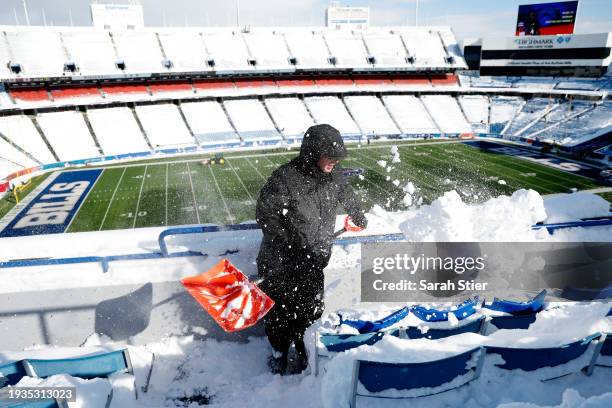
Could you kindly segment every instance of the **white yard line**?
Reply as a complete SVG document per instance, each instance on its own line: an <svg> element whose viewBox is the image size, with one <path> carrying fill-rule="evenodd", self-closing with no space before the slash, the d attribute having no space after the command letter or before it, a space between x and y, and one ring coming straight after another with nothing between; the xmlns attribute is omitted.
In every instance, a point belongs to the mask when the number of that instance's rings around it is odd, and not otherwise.
<svg viewBox="0 0 612 408"><path fill-rule="evenodd" d="M187 164L187 170L190 184L191 188L193 202L194 204L194 209L196 214L197 224L201 224L198 208L195 192L191 175L191 171L189 165L189 161Z"/></svg>
<svg viewBox="0 0 612 408"><path fill-rule="evenodd" d="M80 204L70 221L66 228L64 229L64 233L68 232L74 220L76 219L79 212L81 208L84 204L86 202L87 198L93 191L98 181L102 178L104 171L105 173L105 168L98 176L94 183L87 194L83 199Z"/></svg>
<svg viewBox="0 0 612 408"><path fill-rule="evenodd" d="M245 159L250 166L253 167L253 168L256 172L262 179L262 180L267 181L267 180L259 170L257 167L252 164L248 158L245 158Z"/></svg>
<svg viewBox="0 0 612 408"><path fill-rule="evenodd" d="M234 173L237 178L249 197L251 202L255 205L255 201L253 197L248 190L236 171L233 167L230 162L230 160L226 160L226 162L230 167Z"/></svg>
<svg viewBox="0 0 612 408"><path fill-rule="evenodd" d="M227 213L228 214L228 218L230 222L233 222L234 218L231 213L228 206L226 201L221 191L215 175L211 167L212 166L207 166L212 176L217 189L221 197Z"/></svg>
<svg viewBox="0 0 612 408"><path fill-rule="evenodd" d="M145 168L140 188L137 204L134 216L133 228L135 228L136 223L138 215L139 207L140 202L143 188L146 177L147 170L149 165L145 165Z"/></svg>
<svg viewBox="0 0 612 408"><path fill-rule="evenodd" d="M119 180L117 183L110 200L99 228L98 230L101 231L103 227L105 221L107 217L116 194L118 189L121 184L121 182L126 172L127 168L124 168Z"/></svg>
<svg viewBox="0 0 612 408"><path fill-rule="evenodd" d="M169 164L166 164L166 168L165 195L165 224L167 227L168 223L168 178Z"/></svg>

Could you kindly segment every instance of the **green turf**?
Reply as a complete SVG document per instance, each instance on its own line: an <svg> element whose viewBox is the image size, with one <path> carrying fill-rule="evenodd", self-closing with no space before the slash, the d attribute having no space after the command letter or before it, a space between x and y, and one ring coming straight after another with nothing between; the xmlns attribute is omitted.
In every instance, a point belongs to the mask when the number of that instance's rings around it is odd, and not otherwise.
<svg viewBox="0 0 612 408"><path fill-rule="evenodd" d="M599 195L605 199L612 204L612 192L607 192L605 193L601 193L597 194Z"/></svg>
<svg viewBox="0 0 612 408"><path fill-rule="evenodd" d="M295 157L297 150L276 150L271 152L243 151L225 155L226 165L205 165L201 161L204 156L163 159L121 166L115 165L105 169L69 227L68 232L204 223L225 224L255 219L254 204L264 182L277 167ZM543 194L569 191L569 188L588 189L600 186L588 179L519 158L486 152L460 143L443 143L429 144L392 142L360 147L350 147L350 157L342 164L346 167L359 167L365 170L364 177L351 177L350 181L367 210L376 204L390 210L404 209L402 187L411 181L417 188L416 198L421 197L423 203L429 203L447 191L456 189L467 203L480 202L499 195L510 194L519 188L531 188ZM390 143L399 145L401 162L391 163ZM393 168L389 171L378 164L381 159Z"/></svg>
<svg viewBox="0 0 612 408"><path fill-rule="evenodd" d="M0 219L5 215L16 205L16 201L12 194L7 194L0 199ZM32 178L30 184L22 191L20 195L20 199L22 199L28 195L32 191L37 187L48 177L50 173L45 173Z"/></svg>

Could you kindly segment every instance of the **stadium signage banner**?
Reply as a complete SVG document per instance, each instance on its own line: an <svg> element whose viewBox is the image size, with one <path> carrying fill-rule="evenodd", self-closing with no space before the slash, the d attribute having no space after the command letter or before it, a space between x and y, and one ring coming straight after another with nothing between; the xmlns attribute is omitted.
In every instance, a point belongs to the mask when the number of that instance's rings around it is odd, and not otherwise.
<svg viewBox="0 0 612 408"><path fill-rule="evenodd" d="M0 237L10 237L60 233L65 231L76 214L80 206L102 172L101 169L85 170L62 172L29 203L0 233Z"/></svg>
<svg viewBox="0 0 612 408"><path fill-rule="evenodd" d="M516 242L512 243L486 242L378 242L362 244L361 253L361 302L421 302L463 299L467 296L491 299L495 297L511 298L525 292L538 292L544 288L552 292L557 290L594 295L605 293L612 283L612 242Z"/></svg>
<svg viewBox="0 0 612 408"><path fill-rule="evenodd" d="M558 34L573 34L578 5L578 0L570 1L547 3L523 5L519 5L515 36L521 36L555 35Z"/></svg>
<svg viewBox="0 0 612 408"><path fill-rule="evenodd" d="M612 60L611 52L612 44L612 36L608 33L595 34L547 36L535 37L486 38L483 41L480 67L529 66L579 66L606 67Z"/></svg>

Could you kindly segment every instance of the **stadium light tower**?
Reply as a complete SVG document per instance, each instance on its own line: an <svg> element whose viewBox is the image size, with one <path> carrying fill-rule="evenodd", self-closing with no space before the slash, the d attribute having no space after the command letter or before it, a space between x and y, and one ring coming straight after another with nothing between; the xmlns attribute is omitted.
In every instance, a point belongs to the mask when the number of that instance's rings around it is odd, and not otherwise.
<svg viewBox="0 0 612 408"><path fill-rule="evenodd" d="M239 17L240 15L239 0L236 0L236 26L239 27L240 27L240 19Z"/></svg>
<svg viewBox="0 0 612 408"><path fill-rule="evenodd" d="M29 16L27 7L26 0L22 0L23 7L24 11L26 24L29 26L30 24Z"/></svg>

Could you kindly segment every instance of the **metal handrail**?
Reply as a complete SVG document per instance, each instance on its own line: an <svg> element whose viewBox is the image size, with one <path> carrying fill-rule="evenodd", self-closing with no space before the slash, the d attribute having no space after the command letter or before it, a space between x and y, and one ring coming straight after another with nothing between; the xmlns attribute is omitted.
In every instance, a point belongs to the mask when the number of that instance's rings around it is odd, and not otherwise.
<svg viewBox="0 0 612 408"><path fill-rule="evenodd" d="M104 272L108 271L109 263L113 261L158 259L169 258L207 256L204 252L186 251L170 253L166 243L166 238L170 236L203 233L211 233L229 231L243 231L260 229L257 223L243 223L217 226L213 225L207 226L201 225L169 228L161 232L158 237L159 252L140 253L119 255L101 256L88 256L61 258L20 259L0 262L0 268L29 267L38 266L61 265L83 263L100 263ZM612 217L601 217L598 218L567 222L548 224L536 224L531 227L535 230L546 228L550 234L559 229L581 227L591 227L612 225ZM406 240L402 233L393 233L363 236L355 236L339 238L334 241L334 245L347 245L380 242L389 242Z"/></svg>

